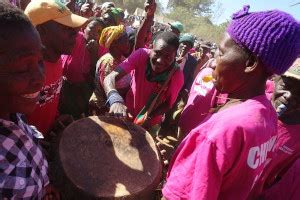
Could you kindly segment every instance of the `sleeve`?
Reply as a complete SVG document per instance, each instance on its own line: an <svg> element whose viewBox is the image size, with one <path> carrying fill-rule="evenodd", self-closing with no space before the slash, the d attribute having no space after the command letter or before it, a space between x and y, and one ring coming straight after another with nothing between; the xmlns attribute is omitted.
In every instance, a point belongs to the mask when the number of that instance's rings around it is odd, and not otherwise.
<svg viewBox="0 0 300 200"><path fill-rule="evenodd" d="M142 60L147 59L148 55L149 55L146 49L138 49L129 56L126 60L122 62L119 66L120 67L127 73L129 73L137 67L138 67L141 61Z"/></svg>
<svg viewBox="0 0 300 200"><path fill-rule="evenodd" d="M180 70L179 70L175 72L171 80L171 82L167 92L167 100L169 107L170 108L174 107L173 106L184 83L184 76L182 71Z"/></svg>

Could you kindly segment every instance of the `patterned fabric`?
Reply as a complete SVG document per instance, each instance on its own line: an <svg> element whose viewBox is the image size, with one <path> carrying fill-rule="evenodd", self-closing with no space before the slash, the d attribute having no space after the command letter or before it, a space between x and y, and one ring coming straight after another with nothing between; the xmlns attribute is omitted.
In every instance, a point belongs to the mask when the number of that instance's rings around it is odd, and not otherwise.
<svg viewBox="0 0 300 200"><path fill-rule="evenodd" d="M126 33L126 31L124 25L121 25L117 26L111 26L104 29L103 30L100 37L99 42L100 45L105 47L105 48L109 49L111 45L115 40L119 39L122 35L122 34Z"/></svg>
<svg viewBox="0 0 300 200"><path fill-rule="evenodd" d="M0 119L0 140L1 144L0 157L0 199L41 199L43 196L43 189L49 182L47 174L48 164L43 155L41 148L38 143L38 138L41 134L37 132L31 127L23 122L20 114L16 114L11 117L11 121Z"/></svg>
<svg viewBox="0 0 300 200"><path fill-rule="evenodd" d="M59 96L62 86L63 80L62 76L61 78L54 83L53 83L42 88L42 90L40 92L40 97L38 103L38 105L43 106L48 103L53 101L55 98Z"/></svg>

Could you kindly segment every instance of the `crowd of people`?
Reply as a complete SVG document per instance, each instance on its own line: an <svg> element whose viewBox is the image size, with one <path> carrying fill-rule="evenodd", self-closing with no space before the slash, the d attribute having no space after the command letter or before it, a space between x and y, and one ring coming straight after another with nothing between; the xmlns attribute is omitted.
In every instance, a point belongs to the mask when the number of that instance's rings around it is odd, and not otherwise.
<svg viewBox="0 0 300 200"><path fill-rule="evenodd" d="M75 120L93 115L101 116L108 115L130 121L147 130L159 144L159 149L170 148L161 155L166 159L167 172L162 183L161 199L171 200L184 199L300 199L300 28L300 23L287 13L277 10L250 12L250 6L244 6L242 10L234 13L220 44L204 41L184 31L184 25L178 21L165 25L153 21L156 8L155 1L145 1L145 15L137 28L124 12L124 8L117 8L113 2L106 2L100 5L85 1L80 4L73 0L66 2L56 0L0 1L0 119L0 199L60 199L60 189L54 186L48 176L48 163L40 142L47 139L59 125L67 126Z"/></svg>

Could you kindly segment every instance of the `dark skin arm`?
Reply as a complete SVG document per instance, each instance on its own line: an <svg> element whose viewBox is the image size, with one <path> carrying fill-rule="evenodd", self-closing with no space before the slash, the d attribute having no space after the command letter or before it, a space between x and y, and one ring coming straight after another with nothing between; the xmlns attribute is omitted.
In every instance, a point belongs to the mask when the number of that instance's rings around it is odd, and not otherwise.
<svg viewBox="0 0 300 200"><path fill-rule="evenodd" d="M93 83L94 78L95 74L96 66L98 59L98 55L99 43L96 41L92 39L93 40L88 41L87 45L86 43L86 48L87 48L90 54L91 66L90 71L91 83Z"/></svg>
<svg viewBox="0 0 300 200"><path fill-rule="evenodd" d="M139 29L137 34L135 43L134 50L136 50L140 48L144 48L146 39L148 35L148 31L151 27L153 23L154 15L154 14L156 10L156 5L155 1L150 2L146 1L148 2L145 2L145 8L146 16L141 25L140 29Z"/></svg>
<svg viewBox="0 0 300 200"><path fill-rule="evenodd" d="M104 89L107 96L109 92L113 90L116 90L115 83L120 79L126 75L126 73L122 68L118 67L117 68L106 77L105 76L104 83ZM110 110L109 112L110 114L126 118L129 115L127 107L122 103L115 103L110 106Z"/></svg>

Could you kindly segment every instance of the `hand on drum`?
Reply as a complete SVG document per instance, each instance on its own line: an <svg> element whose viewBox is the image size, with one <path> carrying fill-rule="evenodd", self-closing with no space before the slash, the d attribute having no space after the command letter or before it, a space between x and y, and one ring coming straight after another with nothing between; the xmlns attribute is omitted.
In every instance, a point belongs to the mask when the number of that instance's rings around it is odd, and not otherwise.
<svg viewBox="0 0 300 200"><path fill-rule="evenodd" d="M132 116L128 111L127 107L122 103L116 102L117 103L113 103L110 108L109 114L120 118L130 118L128 119L132 118Z"/></svg>

